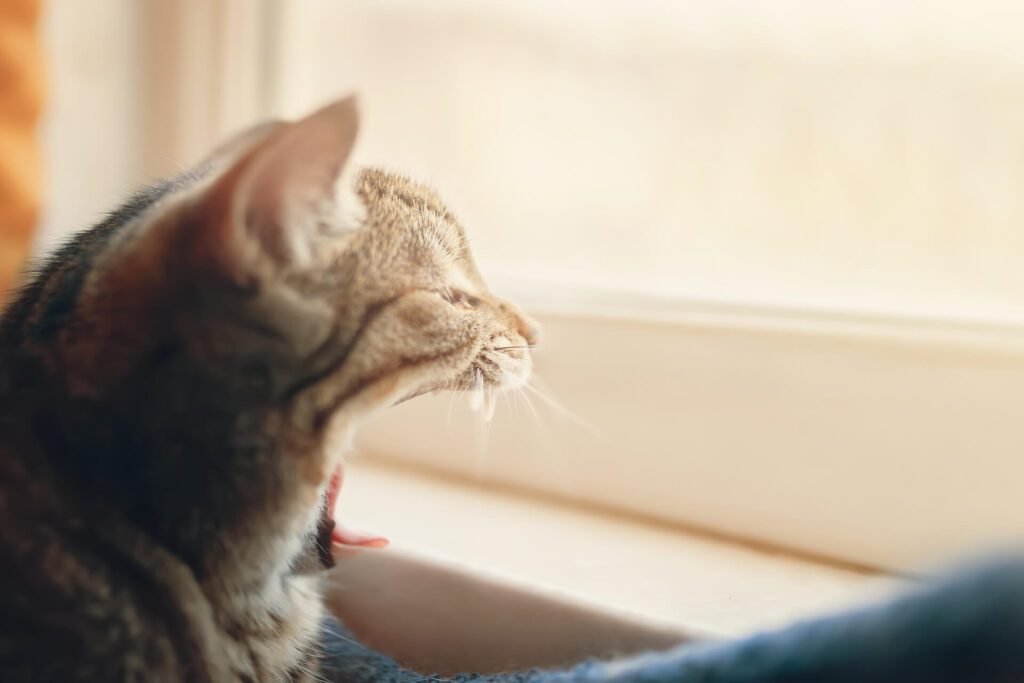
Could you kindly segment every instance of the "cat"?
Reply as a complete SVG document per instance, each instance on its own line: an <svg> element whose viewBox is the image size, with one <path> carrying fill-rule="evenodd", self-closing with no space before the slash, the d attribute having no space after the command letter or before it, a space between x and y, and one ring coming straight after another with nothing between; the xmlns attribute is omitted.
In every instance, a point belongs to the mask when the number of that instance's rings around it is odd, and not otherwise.
<svg viewBox="0 0 1024 683"><path fill-rule="evenodd" d="M145 189L95 226L76 235L50 257L7 307L0 326L0 681L304 681L317 679L317 637L324 611L319 582L331 559L330 482L338 477L341 451L362 418L396 403L435 390L499 389L526 381L539 328L518 307L490 293L477 271L461 224L431 190L388 171L354 168L350 159L359 123L357 101L350 96L297 121L265 123L223 144L195 169Z"/></svg>

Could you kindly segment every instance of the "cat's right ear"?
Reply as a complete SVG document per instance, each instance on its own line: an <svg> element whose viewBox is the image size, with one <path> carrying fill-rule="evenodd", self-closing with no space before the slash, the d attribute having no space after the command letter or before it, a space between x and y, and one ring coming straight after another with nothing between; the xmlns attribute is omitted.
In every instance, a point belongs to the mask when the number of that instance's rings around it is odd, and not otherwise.
<svg viewBox="0 0 1024 683"><path fill-rule="evenodd" d="M278 125L269 130L201 192L193 205L191 254L199 265L242 286L283 271L308 269L327 252L336 249L346 234L355 229L360 207L346 206L358 200L339 190L339 183L349 163L358 128L357 99L350 97L331 104L296 122Z"/></svg>

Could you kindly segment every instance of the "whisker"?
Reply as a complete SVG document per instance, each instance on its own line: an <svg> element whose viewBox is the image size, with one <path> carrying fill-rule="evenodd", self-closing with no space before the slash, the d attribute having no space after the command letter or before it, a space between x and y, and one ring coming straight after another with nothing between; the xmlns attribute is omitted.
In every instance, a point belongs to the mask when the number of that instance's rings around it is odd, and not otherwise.
<svg viewBox="0 0 1024 683"><path fill-rule="evenodd" d="M471 409L478 412L482 408L484 384L483 381L483 374L479 368L474 368L474 388L471 397Z"/></svg>
<svg viewBox="0 0 1024 683"><path fill-rule="evenodd" d="M545 394L532 383L541 381L535 374L532 380L522 386L531 392L557 413L570 420L599 438L605 438L596 427L594 427L591 423L570 410L553 398Z"/></svg>
<svg viewBox="0 0 1024 683"><path fill-rule="evenodd" d="M476 438L477 446L476 467L478 479L483 479L486 473L488 464L487 459L489 447L490 426L491 424L484 412L491 407L487 405L488 397L487 392L489 388L485 386L483 374L480 368L474 368L474 387L471 397L471 409L481 418L477 420Z"/></svg>
<svg viewBox="0 0 1024 683"><path fill-rule="evenodd" d="M516 387L517 395L521 395L525 401L530 411L533 415L535 419L538 423L543 423L533 403L530 399L529 395L524 392L522 387Z"/></svg>
<svg viewBox="0 0 1024 683"><path fill-rule="evenodd" d="M495 412L497 401L497 395L494 387L488 386L485 390L485 395L483 411L483 416L486 422L490 423L493 419Z"/></svg>
<svg viewBox="0 0 1024 683"><path fill-rule="evenodd" d="M522 396L538 428L541 445L553 462L556 472L555 480L558 484L561 495L571 496L573 492L573 479L571 475L570 464L554 433L535 407L528 394L526 394L522 387L516 387L516 396Z"/></svg>
<svg viewBox="0 0 1024 683"><path fill-rule="evenodd" d="M494 351L515 350L522 349L537 350L541 347L533 345L526 345L512 345L496 347L492 347Z"/></svg>
<svg viewBox="0 0 1024 683"><path fill-rule="evenodd" d="M321 675L322 668L318 666L316 671L309 666L302 663L296 663L295 668L310 677L310 679L318 683L331 683L329 680Z"/></svg>
<svg viewBox="0 0 1024 683"><path fill-rule="evenodd" d="M355 639L341 633L336 629L331 630L331 639L337 639L351 645L362 647L362 644ZM330 655L331 653L326 647L321 644L318 644L323 654Z"/></svg>

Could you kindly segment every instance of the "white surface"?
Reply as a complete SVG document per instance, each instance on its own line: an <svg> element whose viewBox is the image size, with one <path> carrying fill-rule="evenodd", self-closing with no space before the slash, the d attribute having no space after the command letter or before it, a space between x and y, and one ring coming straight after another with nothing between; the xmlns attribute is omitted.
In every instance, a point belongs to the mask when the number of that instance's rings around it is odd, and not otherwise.
<svg viewBox="0 0 1024 683"><path fill-rule="evenodd" d="M596 605L606 612L696 633L732 635L778 624L868 598L889 587L889 582L863 573L748 548L634 520L613 517L438 479L400 469L356 461L349 469L339 508L340 519L351 526L368 528L389 536L397 548L440 559L476 572L518 582L540 592Z"/></svg>
<svg viewBox="0 0 1024 683"><path fill-rule="evenodd" d="M578 418L565 416L532 394L503 401L488 429L458 396L423 397L387 411L360 432L356 440L366 452L431 468L589 502L876 567L911 570L997 545L1024 542L1024 460L1019 455L1024 433L1019 407L1024 404L1024 335L1015 330L848 319L708 307L689 310L660 323L610 317L540 314L545 340L536 355L537 374Z"/></svg>

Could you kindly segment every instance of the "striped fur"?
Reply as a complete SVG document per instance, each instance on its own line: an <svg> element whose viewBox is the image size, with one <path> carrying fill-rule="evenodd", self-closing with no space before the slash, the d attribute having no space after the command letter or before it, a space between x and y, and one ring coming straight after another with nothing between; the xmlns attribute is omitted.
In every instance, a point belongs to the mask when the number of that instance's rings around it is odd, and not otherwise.
<svg viewBox="0 0 1024 683"><path fill-rule="evenodd" d="M194 171L144 190L95 227L78 234L43 263L0 319L0 583L0 681L303 681L316 671L317 633L323 610L319 588L325 538L324 489L343 444L361 419L402 399L434 389L461 389L523 380L537 327L512 305L491 295L475 270L461 226L431 191L397 176L372 169L350 174L346 168L358 122L352 99L334 104L298 122L264 125L233 140Z"/></svg>

